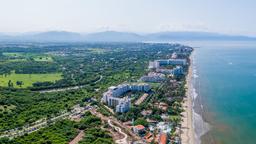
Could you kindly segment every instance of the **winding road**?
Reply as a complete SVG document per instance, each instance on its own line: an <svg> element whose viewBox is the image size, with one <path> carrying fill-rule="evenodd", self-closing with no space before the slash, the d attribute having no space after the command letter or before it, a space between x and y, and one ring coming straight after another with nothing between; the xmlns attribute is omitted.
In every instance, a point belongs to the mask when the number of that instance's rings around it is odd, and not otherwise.
<svg viewBox="0 0 256 144"><path fill-rule="evenodd" d="M120 133L120 134L124 135L124 138L114 141L118 144L128 144L128 142L127 138L128 138L127 134L126 134L123 132L122 132L121 128L116 126L111 123L111 120L108 120L108 124Z"/></svg>

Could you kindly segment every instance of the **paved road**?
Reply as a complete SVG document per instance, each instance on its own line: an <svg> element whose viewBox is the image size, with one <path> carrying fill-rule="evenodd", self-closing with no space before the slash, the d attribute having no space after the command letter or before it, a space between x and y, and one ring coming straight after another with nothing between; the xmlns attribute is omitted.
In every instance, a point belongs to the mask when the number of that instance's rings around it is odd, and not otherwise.
<svg viewBox="0 0 256 144"><path fill-rule="evenodd" d="M47 119L43 119L41 120L39 121L41 122L34 122L36 123L29 125L31 126L24 126L20 129L15 129L4 132L4 134L2 135L0 135L0 139L2 137L13 137L22 136L22 135L31 133L36 131L47 126L48 126L48 125ZM73 111L69 112L65 112L58 116L52 118L48 120L49 121L52 123L53 123L60 119L66 118L77 113L77 111ZM74 108L78 106L79 105L75 105Z"/></svg>
<svg viewBox="0 0 256 144"><path fill-rule="evenodd" d="M74 90L79 89L85 87L85 85L82 85L78 86L69 87L61 88L57 88L53 89L41 90L37 92L43 93L56 92L58 92L70 90ZM94 82L95 84L101 81L103 77L102 74L99 79L100 80L98 80Z"/></svg>
<svg viewBox="0 0 256 144"><path fill-rule="evenodd" d="M24 126L20 129L15 129L4 132L6 134L1 135L0 138L3 137L13 137L22 136L22 135L31 133L36 131L47 126L48 124L47 125L47 121L46 119L42 119L41 121L30 126ZM70 112L65 112L67 113L64 113L60 115L50 119L51 122L54 122L65 117L69 116Z"/></svg>

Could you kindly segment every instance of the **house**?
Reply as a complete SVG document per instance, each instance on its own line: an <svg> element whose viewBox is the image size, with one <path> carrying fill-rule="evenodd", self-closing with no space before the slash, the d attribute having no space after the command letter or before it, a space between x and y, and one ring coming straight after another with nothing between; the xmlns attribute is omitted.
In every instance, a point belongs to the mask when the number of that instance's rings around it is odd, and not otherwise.
<svg viewBox="0 0 256 144"><path fill-rule="evenodd" d="M141 134L143 134L145 131L145 127L142 125L137 125L133 127L133 129L134 133Z"/></svg>
<svg viewBox="0 0 256 144"><path fill-rule="evenodd" d="M168 137L166 133L161 133L159 137L158 144L167 144Z"/></svg>
<svg viewBox="0 0 256 144"><path fill-rule="evenodd" d="M172 54L171 58L174 59L178 58L177 57L177 53L175 52L173 53Z"/></svg>
<svg viewBox="0 0 256 144"><path fill-rule="evenodd" d="M144 138L147 143L151 143L152 142L154 138L153 134L149 132L150 133L147 133L144 137Z"/></svg>
<svg viewBox="0 0 256 144"><path fill-rule="evenodd" d="M140 113L144 116L147 116L152 114L152 110L144 110Z"/></svg>

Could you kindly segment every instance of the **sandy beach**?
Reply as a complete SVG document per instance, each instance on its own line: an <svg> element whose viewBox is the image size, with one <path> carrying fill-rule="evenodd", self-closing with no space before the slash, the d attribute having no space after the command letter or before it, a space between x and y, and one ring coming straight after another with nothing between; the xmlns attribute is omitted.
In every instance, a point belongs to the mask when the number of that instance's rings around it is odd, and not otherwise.
<svg viewBox="0 0 256 144"><path fill-rule="evenodd" d="M191 89L192 71L192 58L190 55L191 65L190 63L188 74L186 78L186 88L187 86L186 98L184 98L183 108L186 110L182 113L183 116L181 124L181 143L184 144L195 144L195 136L193 126L193 121L192 117L193 113L192 108L193 105L192 100Z"/></svg>

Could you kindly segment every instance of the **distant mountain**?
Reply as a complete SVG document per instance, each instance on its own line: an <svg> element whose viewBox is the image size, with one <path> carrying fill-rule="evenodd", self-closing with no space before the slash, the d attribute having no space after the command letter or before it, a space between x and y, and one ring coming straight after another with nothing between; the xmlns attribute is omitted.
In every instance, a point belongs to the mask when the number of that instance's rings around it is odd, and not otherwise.
<svg viewBox="0 0 256 144"><path fill-rule="evenodd" d="M146 37L150 40L168 41L169 40L256 40L256 38L252 37L242 36L236 36L220 34L216 33L204 32L157 32L159 33L154 33L146 35Z"/></svg>
<svg viewBox="0 0 256 144"><path fill-rule="evenodd" d="M106 42L110 41L115 42L140 42L145 40L147 39L143 36L133 33L123 32L110 31L107 31L103 32L93 33L85 35L85 40L88 41L101 41Z"/></svg>
<svg viewBox="0 0 256 144"><path fill-rule="evenodd" d="M1 33L0 34L0 40L7 40L11 38L12 37L5 34Z"/></svg>
<svg viewBox="0 0 256 144"><path fill-rule="evenodd" d="M33 34L30 34L22 35L15 38L19 40L30 41L46 41L61 42L65 41L69 42L78 41L82 41L83 39L82 35L78 33L62 31L51 31L47 32Z"/></svg>
<svg viewBox="0 0 256 144"><path fill-rule="evenodd" d="M60 31L50 31L48 32L42 32L24 33L17 36L15 36L5 35L0 33L0 41L6 41L39 42L132 42L155 41L163 41L186 40L229 40L252 41L256 41L256 37L238 36L226 35L222 34L205 32L161 32L142 35L137 34L135 33L123 32L109 31L93 33L85 34L76 33L72 32Z"/></svg>

